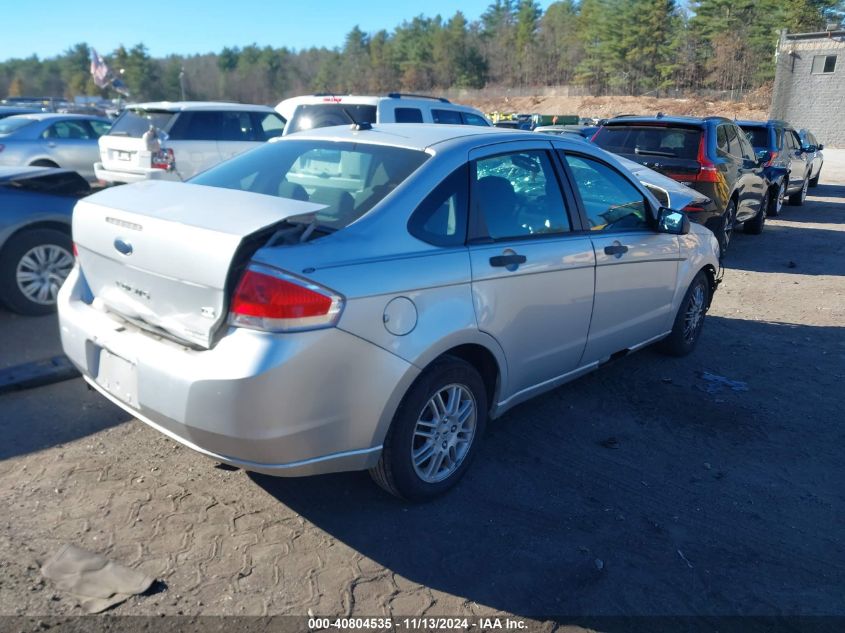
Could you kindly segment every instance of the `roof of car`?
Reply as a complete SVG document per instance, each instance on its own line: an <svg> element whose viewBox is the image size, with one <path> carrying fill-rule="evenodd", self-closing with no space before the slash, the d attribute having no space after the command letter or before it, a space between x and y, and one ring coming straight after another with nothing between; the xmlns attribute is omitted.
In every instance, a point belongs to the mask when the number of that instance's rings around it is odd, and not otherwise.
<svg viewBox="0 0 845 633"><path fill-rule="evenodd" d="M770 119L771 120L763 121L739 120L735 121L736 124L745 127L760 127L771 126L792 128L786 121Z"/></svg>
<svg viewBox="0 0 845 633"><path fill-rule="evenodd" d="M126 109L168 110L173 112L195 110L251 110L271 112L273 108L264 105L227 102L199 101L178 101L174 102L164 101L153 102L133 103L125 105Z"/></svg>
<svg viewBox="0 0 845 633"><path fill-rule="evenodd" d="M650 116L646 115L625 115L625 116L609 119L604 126L612 126L632 124L653 123L661 123L693 125L702 124L707 120L731 121L724 117L713 116L705 117L698 117L679 115L664 116L654 115Z"/></svg>
<svg viewBox="0 0 845 633"><path fill-rule="evenodd" d="M42 121L58 119L67 120L100 120L112 123L105 117L94 115L63 113L41 112L34 112L32 113L24 113L13 116L14 118L27 119L38 121ZM7 120L13 118L9 116Z"/></svg>
<svg viewBox="0 0 845 633"><path fill-rule="evenodd" d="M514 130L489 126L430 124L387 123L372 125L371 129L356 130L351 126L339 126L319 128L300 132L271 140L270 142L282 142L300 139L308 139L338 141L362 141L407 148L422 151L435 145L449 141L481 137L486 137L496 141L523 140L536 140L538 135L526 130Z"/></svg>

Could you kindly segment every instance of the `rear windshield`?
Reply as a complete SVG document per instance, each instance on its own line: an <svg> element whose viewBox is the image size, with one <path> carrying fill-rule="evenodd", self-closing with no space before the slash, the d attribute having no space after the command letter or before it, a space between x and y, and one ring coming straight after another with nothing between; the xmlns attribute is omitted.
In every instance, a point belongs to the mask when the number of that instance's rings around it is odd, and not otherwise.
<svg viewBox="0 0 845 633"><path fill-rule="evenodd" d="M30 118L13 116L14 117L8 117L0 120L0 135L5 135L10 134L22 128L35 122L35 120Z"/></svg>
<svg viewBox="0 0 845 633"><path fill-rule="evenodd" d="M164 110L149 110L135 108L124 110L116 120L109 131L109 135L125 136L139 139L153 124L157 129L167 132L169 126L178 113Z"/></svg>
<svg viewBox="0 0 845 633"><path fill-rule="evenodd" d="M642 125L634 126L613 125L600 128L592 142L607 151L622 154L630 154L671 157L671 158L696 159L702 130L693 128Z"/></svg>
<svg viewBox="0 0 845 633"><path fill-rule="evenodd" d="M294 113L288 133L317 128L344 125L349 125L355 123L376 123L376 105L357 105L337 103L319 103L299 106Z"/></svg>
<svg viewBox="0 0 845 633"><path fill-rule="evenodd" d="M744 134L755 150L760 149L768 149L770 144L769 141L769 130L765 127L741 127Z"/></svg>
<svg viewBox="0 0 845 633"><path fill-rule="evenodd" d="M87 181L76 172L55 172L29 178L24 175L6 182L2 186L13 189L60 195L65 195L81 197L90 193L90 187Z"/></svg>
<svg viewBox="0 0 845 633"><path fill-rule="evenodd" d="M316 217L319 224L334 229L344 228L371 209L428 159L426 152L393 147L356 143L289 139L279 142L269 143L218 165L190 180L191 183L232 189L322 204L326 207L318 212Z"/></svg>

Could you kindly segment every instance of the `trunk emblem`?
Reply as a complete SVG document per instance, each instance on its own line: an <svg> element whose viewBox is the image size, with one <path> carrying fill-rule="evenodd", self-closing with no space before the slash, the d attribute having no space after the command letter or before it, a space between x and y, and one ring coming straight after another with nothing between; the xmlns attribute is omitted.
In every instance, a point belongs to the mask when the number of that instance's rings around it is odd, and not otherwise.
<svg viewBox="0 0 845 633"><path fill-rule="evenodd" d="M114 246L117 251L126 256L130 256L133 252L133 248L131 244L127 241L121 238L116 238L114 241Z"/></svg>

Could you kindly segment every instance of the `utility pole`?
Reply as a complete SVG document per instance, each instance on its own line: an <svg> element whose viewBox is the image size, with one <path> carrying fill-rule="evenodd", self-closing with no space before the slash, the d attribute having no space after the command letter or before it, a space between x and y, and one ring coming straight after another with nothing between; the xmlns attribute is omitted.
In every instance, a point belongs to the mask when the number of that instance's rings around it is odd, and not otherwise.
<svg viewBox="0 0 845 633"><path fill-rule="evenodd" d="M186 100L185 81L185 71L184 66L181 69L179 76L180 85L181 93L181 100L184 101Z"/></svg>

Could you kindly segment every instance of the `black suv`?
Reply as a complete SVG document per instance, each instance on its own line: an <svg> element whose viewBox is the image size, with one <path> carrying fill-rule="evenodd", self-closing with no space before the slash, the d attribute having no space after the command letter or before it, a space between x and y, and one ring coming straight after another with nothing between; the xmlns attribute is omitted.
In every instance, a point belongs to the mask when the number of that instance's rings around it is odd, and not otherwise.
<svg viewBox="0 0 845 633"><path fill-rule="evenodd" d="M757 156L763 158L772 187L768 216L779 216L784 200L788 195L790 205L802 205L806 197L808 187L812 185L811 180L812 153L802 142L797 132L786 122L778 120L771 120L763 122L743 121L737 122L754 148Z"/></svg>
<svg viewBox="0 0 845 633"><path fill-rule="evenodd" d="M664 174L708 196L715 204L716 210L708 213L703 206L684 209L691 220L705 225L712 230L719 240L723 254L727 249L734 226L743 223L745 232L755 234L762 232L766 215L770 185L764 173L763 161L757 158L751 145L737 125L731 120L720 117L701 118L657 115L652 117L640 116L619 117L606 121L593 138L595 144L606 150L623 156Z"/></svg>

